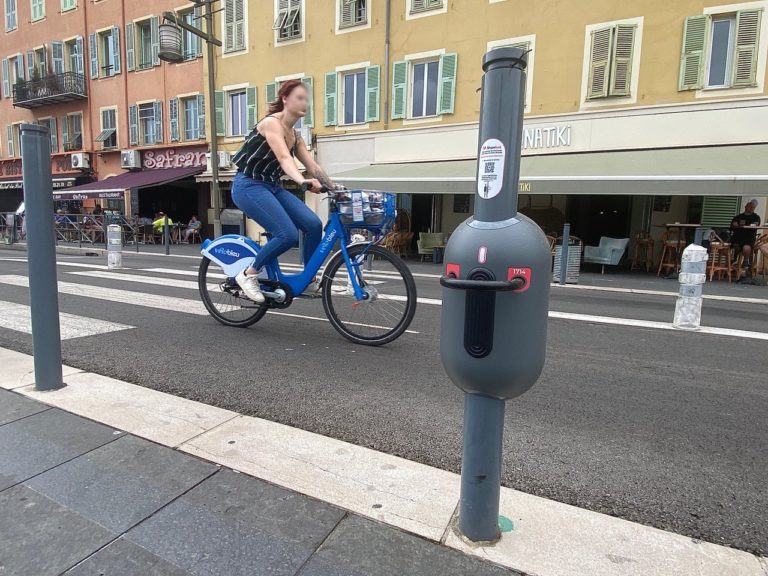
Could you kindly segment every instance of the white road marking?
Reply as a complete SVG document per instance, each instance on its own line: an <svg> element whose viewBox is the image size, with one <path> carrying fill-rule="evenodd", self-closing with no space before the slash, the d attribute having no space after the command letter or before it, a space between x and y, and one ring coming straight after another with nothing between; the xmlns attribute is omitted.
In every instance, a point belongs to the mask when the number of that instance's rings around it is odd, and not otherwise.
<svg viewBox="0 0 768 576"><path fill-rule="evenodd" d="M195 281L189 281L172 278L161 278L143 275L129 274L110 272L89 272L70 272L69 275L98 278L123 282L153 285L179 289L198 290L198 283ZM216 290L217 286L213 284L209 284L209 290Z"/></svg>
<svg viewBox="0 0 768 576"><path fill-rule="evenodd" d="M60 325L61 339L65 340L124 330L135 328L132 326L60 312ZM29 306L0 300L0 327L24 333L31 334L31 310Z"/></svg>
<svg viewBox="0 0 768 576"><path fill-rule="evenodd" d="M656 290L628 288L609 287L565 284L567 285L552 284L553 288L564 289L572 289L592 291L654 295L669 297L678 297L678 292ZM703 294L703 299L709 300L768 305L768 299L764 299L734 296L712 295ZM706 290L706 284L703 289Z"/></svg>

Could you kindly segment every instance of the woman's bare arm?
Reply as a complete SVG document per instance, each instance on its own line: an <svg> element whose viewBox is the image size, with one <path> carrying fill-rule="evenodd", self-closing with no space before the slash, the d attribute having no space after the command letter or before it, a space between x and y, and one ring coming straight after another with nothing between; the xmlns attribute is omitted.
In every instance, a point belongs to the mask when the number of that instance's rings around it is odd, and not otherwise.
<svg viewBox="0 0 768 576"><path fill-rule="evenodd" d="M275 155L286 175L299 184L303 183L305 179L299 170L286 144L283 129L279 120L275 118L266 118L260 123L261 131Z"/></svg>

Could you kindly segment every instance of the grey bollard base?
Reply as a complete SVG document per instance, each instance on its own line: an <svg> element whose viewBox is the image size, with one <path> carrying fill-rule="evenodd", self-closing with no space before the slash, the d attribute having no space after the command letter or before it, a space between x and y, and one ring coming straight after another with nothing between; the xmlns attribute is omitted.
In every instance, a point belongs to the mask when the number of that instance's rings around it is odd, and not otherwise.
<svg viewBox="0 0 768 576"><path fill-rule="evenodd" d="M63 387L61 347L56 260L56 242L52 220L54 212L50 152L50 137L48 129L38 125L22 124L21 129L21 144L24 198L26 215L29 285L35 381L35 389L39 391L55 390Z"/></svg>
<svg viewBox="0 0 768 576"><path fill-rule="evenodd" d="M494 542L500 540L501 534L498 524L502 459L505 401L480 394L465 394L464 425L464 437L461 479L461 490L459 514L459 530L462 535L473 542Z"/></svg>

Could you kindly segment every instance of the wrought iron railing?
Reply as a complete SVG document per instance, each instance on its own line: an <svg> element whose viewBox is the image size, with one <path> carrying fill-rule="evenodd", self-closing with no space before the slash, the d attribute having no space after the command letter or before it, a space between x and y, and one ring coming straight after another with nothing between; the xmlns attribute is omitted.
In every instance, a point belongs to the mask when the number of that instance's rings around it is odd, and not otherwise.
<svg viewBox="0 0 768 576"><path fill-rule="evenodd" d="M87 98L87 83L84 75L73 72L66 72L50 75L25 81L20 80L14 84L14 106L32 108L48 104L83 99Z"/></svg>

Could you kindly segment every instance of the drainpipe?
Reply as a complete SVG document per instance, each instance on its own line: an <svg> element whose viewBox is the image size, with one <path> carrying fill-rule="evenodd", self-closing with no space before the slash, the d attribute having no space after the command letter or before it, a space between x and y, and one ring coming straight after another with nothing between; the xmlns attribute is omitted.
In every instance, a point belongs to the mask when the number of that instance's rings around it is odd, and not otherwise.
<svg viewBox="0 0 768 576"><path fill-rule="evenodd" d="M384 54L385 76L385 98L383 115L384 113L384 128L386 131L389 127L390 89L390 29L391 7L391 0L386 0L385 21L385 39Z"/></svg>

